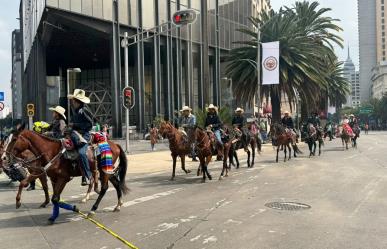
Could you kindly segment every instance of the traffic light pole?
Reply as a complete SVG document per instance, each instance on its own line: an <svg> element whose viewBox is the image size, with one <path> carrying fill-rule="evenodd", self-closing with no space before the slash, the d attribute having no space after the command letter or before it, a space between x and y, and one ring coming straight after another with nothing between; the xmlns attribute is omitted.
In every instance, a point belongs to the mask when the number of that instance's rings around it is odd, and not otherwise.
<svg viewBox="0 0 387 249"><path fill-rule="evenodd" d="M129 85L129 78L128 59L128 48L127 44L128 40L128 34L126 31L124 34L124 39L125 43L126 43L124 47L125 69L125 87L128 87ZM130 113L130 109L126 108L126 149L126 153L129 154L129 141L130 143L129 138L130 134L129 133L129 121L130 121L129 117Z"/></svg>

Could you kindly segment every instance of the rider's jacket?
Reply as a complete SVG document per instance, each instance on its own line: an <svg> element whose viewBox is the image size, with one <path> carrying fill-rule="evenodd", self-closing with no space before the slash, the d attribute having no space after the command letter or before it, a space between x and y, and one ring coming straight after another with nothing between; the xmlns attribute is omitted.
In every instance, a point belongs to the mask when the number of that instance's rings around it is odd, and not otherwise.
<svg viewBox="0 0 387 249"><path fill-rule="evenodd" d="M212 114L208 113L205 121L205 127L210 126L208 125L212 125L212 129L215 130L216 130L220 129L222 124L220 120L218 115L215 113L216 114Z"/></svg>
<svg viewBox="0 0 387 249"><path fill-rule="evenodd" d="M55 138L59 138L63 137L65 129L66 129L66 124L64 120L62 119L54 119L52 122L50 127L51 129L52 136Z"/></svg>
<svg viewBox="0 0 387 249"><path fill-rule="evenodd" d="M81 107L73 111L73 114L71 118L71 122L73 123L73 130L78 131L80 134L84 134L90 132L92 128L92 121L91 114L87 111L85 107Z"/></svg>
<svg viewBox="0 0 387 249"><path fill-rule="evenodd" d="M192 128L196 126L196 119L195 115L191 114L190 113L187 117L183 116L181 117L180 122L180 126L184 128Z"/></svg>
<svg viewBox="0 0 387 249"><path fill-rule="evenodd" d="M232 120L232 124L233 126L237 126L238 129L242 129L246 124L246 118L242 115L235 115Z"/></svg>
<svg viewBox="0 0 387 249"><path fill-rule="evenodd" d="M309 117L307 121L308 124L313 124L315 127L320 126L320 121L318 117Z"/></svg>
<svg viewBox="0 0 387 249"><path fill-rule="evenodd" d="M290 117L283 117L282 119L282 123L286 128L293 129L294 127L293 123L293 119Z"/></svg>

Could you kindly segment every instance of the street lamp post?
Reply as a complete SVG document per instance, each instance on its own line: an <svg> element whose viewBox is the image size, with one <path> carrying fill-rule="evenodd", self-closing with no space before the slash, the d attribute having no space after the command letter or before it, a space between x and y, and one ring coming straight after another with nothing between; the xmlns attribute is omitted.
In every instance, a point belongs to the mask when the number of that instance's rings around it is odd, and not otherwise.
<svg viewBox="0 0 387 249"><path fill-rule="evenodd" d="M261 38L260 27L260 23L258 23L257 26L257 56L256 61L257 79L257 101L258 117L259 120L260 116L260 108L261 98L260 100L261 93L261 89L260 83L261 73L260 69L261 59L261 55L260 42Z"/></svg>
<svg viewBox="0 0 387 249"><path fill-rule="evenodd" d="M67 96L71 93L70 90L70 79L69 77L70 73L80 73L81 71L81 69L79 68L68 68L67 71ZM70 115L71 111L70 102L71 101L67 100L67 118L70 122Z"/></svg>

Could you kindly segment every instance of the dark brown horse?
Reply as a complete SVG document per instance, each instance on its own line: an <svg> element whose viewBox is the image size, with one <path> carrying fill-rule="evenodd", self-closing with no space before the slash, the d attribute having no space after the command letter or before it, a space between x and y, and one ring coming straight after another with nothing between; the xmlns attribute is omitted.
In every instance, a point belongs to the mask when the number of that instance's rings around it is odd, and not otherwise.
<svg viewBox="0 0 387 249"><path fill-rule="evenodd" d="M10 157L11 161L20 158L21 153L29 149L36 158L40 158L40 175L46 174L51 179L53 190L52 202L53 202L53 213L49 220L52 224L59 215L59 208L63 208L68 210L77 211L77 207L64 203L60 202L60 195L68 182L74 177L81 176L81 171L79 166L74 167L71 161L66 159L62 156L63 148L61 141L44 136L28 130L24 130L24 127L20 127L17 131L14 132L12 138L7 147L6 153L6 157ZM110 146L113 154L113 163L118 164L117 168L118 174L107 174L99 168L100 177L102 185L101 190L97 199L91 210L90 215L94 214L107 190L109 180L113 185L117 191L118 203L113 211L119 211L122 204L122 194L126 194L128 190L125 181L127 166L127 159L125 154L120 146L109 141ZM96 165L91 158L90 166L92 171L95 170Z"/></svg>
<svg viewBox="0 0 387 249"><path fill-rule="evenodd" d="M200 163L197 174L199 176L201 170L203 173L203 177L202 182L205 182L206 178L206 176L211 180L212 180L212 176L210 174L208 170L208 166L211 161L212 157L214 153L213 147L210 139L206 131L198 127L196 127L194 131L194 135L196 143L196 150Z"/></svg>
<svg viewBox="0 0 387 249"><path fill-rule="evenodd" d="M240 165L237 150L242 149L247 153L247 164L248 168L253 167L253 166L255 162L255 151L257 147L258 149L258 153L260 153L261 149L260 143L261 144L259 137L255 135L249 130L245 128L244 127L242 131L236 130L237 129L235 127L234 130L230 130L230 132L234 134L238 132L242 132L240 137L237 142L232 145L231 150L232 156L230 156L230 161L233 166L234 164L233 159L237 160L236 161L236 168L238 169ZM249 148L249 146L251 148L251 152Z"/></svg>
<svg viewBox="0 0 387 249"><path fill-rule="evenodd" d="M190 170L186 170L185 167L185 156L191 154L191 141L187 141L190 139L186 139L182 133L177 129L169 122L164 121L160 123L159 133L164 137L162 138L168 138L169 142L169 146L171 153L171 154L173 161L173 170L171 180L174 180L175 176L176 162L178 156L180 157L182 170L187 174L191 172Z"/></svg>
<svg viewBox="0 0 387 249"><path fill-rule="evenodd" d="M292 134L290 131L286 131L284 127L279 124L275 123L271 126L270 131L270 133L273 140L273 145L277 147L276 160L277 163L278 161L278 156L280 148L283 147L285 156L284 158L284 162L286 162L287 148L289 151L289 156L288 160L292 159L291 158L291 147L293 147L294 157L297 157L297 153L300 154L302 153L298 148L296 141L297 140L296 135Z"/></svg>

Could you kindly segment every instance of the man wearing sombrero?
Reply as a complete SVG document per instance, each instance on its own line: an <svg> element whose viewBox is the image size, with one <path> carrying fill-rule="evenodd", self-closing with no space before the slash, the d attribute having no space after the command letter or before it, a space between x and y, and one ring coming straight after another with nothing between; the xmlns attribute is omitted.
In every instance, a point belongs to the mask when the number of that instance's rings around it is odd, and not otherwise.
<svg viewBox="0 0 387 249"><path fill-rule="evenodd" d="M71 121L69 125L73 131L71 136L74 143L80 155L80 159L83 173L85 177L82 177L82 186L89 185L92 175L90 169L89 162L87 156L88 141L90 140L90 132L93 126L92 121L91 115L85 107L85 103L86 104L90 103L90 99L86 95L84 90L80 89L75 89L73 94L67 96L71 102L72 112Z"/></svg>
<svg viewBox="0 0 387 249"><path fill-rule="evenodd" d="M221 137L221 129L222 123L217 113L218 112L218 108L212 104L210 104L207 109L207 116L205 122L205 127L207 127L211 129L214 132L216 139L219 144L223 146L223 143Z"/></svg>
<svg viewBox="0 0 387 249"><path fill-rule="evenodd" d="M237 135L237 139L238 138L242 137L243 133L243 126L244 128L246 124L246 120L244 116L243 115L244 111L242 108L238 107L235 111L235 114L232 120L232 125L237 132L236 137Z"/></svg>
<svg viewBox="0 0 387 249"><path fill-rule="evenodd" d="M191 150L192 161L197 161L196 156L195 149L195 145L193 141L193 129L195 128L196 124L196 119L195 115L191 114L192 110L189 106L183 106L183 107L180 111L182 114L182 116L180 120L180 127L182 127L186 133L188 137L188 139L191 144L192 149Z"/></svg>

